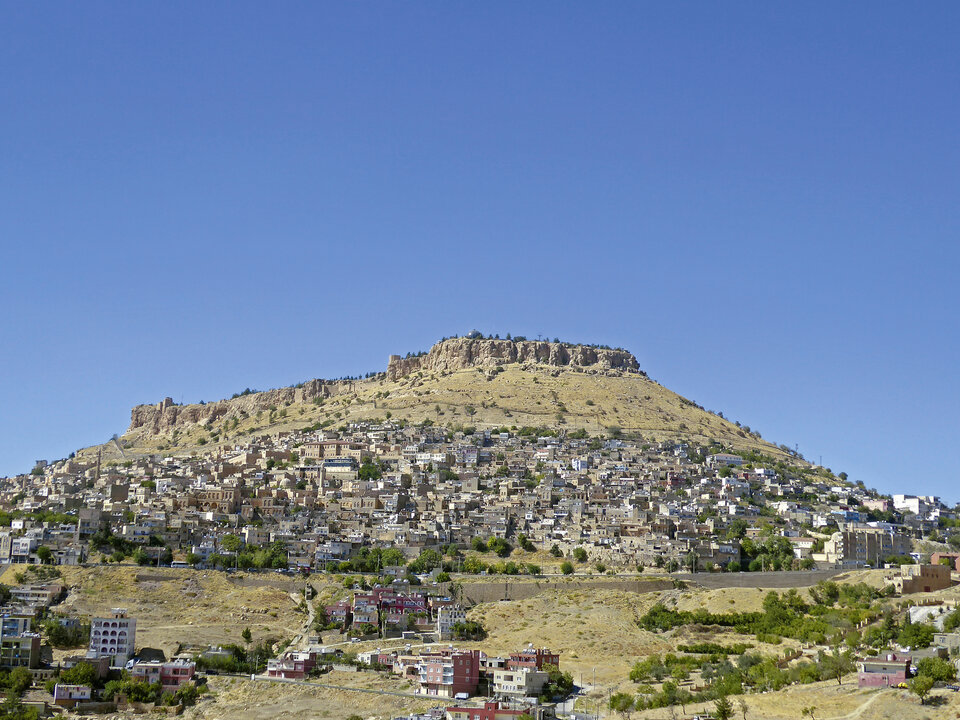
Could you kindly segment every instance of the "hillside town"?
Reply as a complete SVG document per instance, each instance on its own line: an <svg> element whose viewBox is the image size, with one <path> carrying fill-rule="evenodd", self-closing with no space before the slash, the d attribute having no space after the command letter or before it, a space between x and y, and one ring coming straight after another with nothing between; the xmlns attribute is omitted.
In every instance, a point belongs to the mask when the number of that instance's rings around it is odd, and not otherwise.
<svg viewBox="0 0 960 720"><path fill-rule="evenodd" d="M649 442L612 430L600 437L541 428L450 428L385 421L280 433L204 453L142 456L112 461L68 459L37 463L31 473L3 480L0 496L0 562L31 572L23 583L11 587L3 618L0 667L29 669L31 683L49 683L53 706L115 709L146 700L190 705L206 673L232 671L278 681L310 681L335 668L380 672L414 683L414 695L450 701L441 711L454 720L552 716L575 687L561 657L547 648L518 647L506 657L483 651L484 628L466 617L472 599L464 596L455 578L524 575L536 577L704 574L891 567L887 588L899 596L951 587L951 569L960 569L955 513L935 497L879 494L818 466L723 447L685 442ZM314 573L348 574L349 598L310 608L312 623L299 641L254 658L236 648L194 647L171 658L142 655L136 642L137 619L118 607L106 617L77 618L55 612L67 589L56 580L57 566L123 563L202 570L274 572L306 577ZM912 661L901 653L862 660L859 680L864 687L905 683ZM83 626L86 654L51 661L38 626L48 628L51 620L66 630ZM917 551L923 539L947 542L931 555ZM370 644L393 639L406 644L371 648ZM960 646L953 633L939 643ZM549 565L523 559L548 556Z"/></svg>
<svg viewBox="0 0 960 720"><path fill-rule="evenodd" d="M656 442L524 428L482 430L388 423L345 426L342 431L286 432L205 454L140 457L107 463L67 459L52 463L39 461L32 473L3 480L0 497L7 529L0 533L0 562L16 564L72 564L105 561L131 547L141 563L249 567L254 558L246 549L272 547L271 568L323 571L349 559L363 548L395 548L403 554L402 566L425 550L495 539L557 551L565 558L580 548L590 560L614 568L662 567L695 571L877 567L889 559L909 557L916 539L938 536L943 522L956 516L934 496L881 495L815 466L680 442ZM471 572L462 563L451 570Z"/></svg>

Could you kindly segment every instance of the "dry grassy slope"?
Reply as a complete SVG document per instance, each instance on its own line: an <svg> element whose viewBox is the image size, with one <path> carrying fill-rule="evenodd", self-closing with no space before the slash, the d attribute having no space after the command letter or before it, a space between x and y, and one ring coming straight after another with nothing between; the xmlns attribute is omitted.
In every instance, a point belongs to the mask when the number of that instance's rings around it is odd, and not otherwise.
<svg viewBox="0 0 960 720"><path fill-rule="evenodd" d="M187 709L182 716L188 720L305 720L343 720L356 713L366 719L384 720L412 712L423 712L442 703L436 699L420 699L297 685L272 683L220 677L211 679L212 697L206 697L195 707ZM321 677L320 682L338 685L396 692L412 692L416 689L411 681L369 673L347 673L334 671Z"/></svg>
<svg viewBox="0 0 960 720"><path fill-rule="evenodd" d="M138 429L123 436L131 454L163 450L180 452L211 451L214 442L233 444L237 439L299 428L321 421L331 421L335 427L352 420L382 418L389 412L393 418L417 422L429 420L441 425L506 426L547 426L571 429L583 428L594 434L615 426L653 440L681 437L696 441L718 440L739 448L755 449L780 457L783 451L759 438L744 432L733 424L700 409L677 394L643 376L633 373L571 369L532 364L507 364L502 372L494 374L474 368L444 373L417 373L394 382L379 378L357 382L355 393L327 399L321 406L308 401L279 408L272 419L267 412L241 420L235 429L229 418L207 428L194 424L181 429L175 441L169 432L156 436ZM119 459L119 454L111 442L103 446L104 460ZM197 445L201 437L210 441L203 446ZM97 451L91 447L81 454Z"/></svg>
<svg viewBox="0 0 960 720"><path fill-rule="evenodd" d="M584 589L580 590L548 592L524 600L477 605L467 614L470 619L479 620L489 632L489 637L477 646L492 654L504 654L530 643L560 652L562 666L579 678L580 673L592 680L594 667L598 684L627 689L629 671L637 660L649 654L675 652L677 644L716 640L718 635L684 627L666 634L650 632L639 628L635 621L658 602L676 604L682 609L706 608L716 612L729 612L735 606L739 609L756 609L760 607L764 590L746 589L664 591L639 594L612 590ZM727 643L740 641L756 644L756 640L725 632L721 639ZM784 646L769 648L771 652L782 652Z"/></svg>
<svg viewBox="0 0 960 720"><path fill-rule="evenodd" d="M256 638L268 636L287 640L297 633L305 619L292 600L289 591L296 589L289 579L281 577L229 576L222 572L143 567L131 565L112 565L87 568L64 566L62 580L70 589L67 599L56 610L85 617L100 616L117 606L127 608L130 614L138 619L137 646L162 648L169 656L179 644L241 642L241 631L248 626ZM10 568L0 578L1 583L16 585L16 568ZM312 583L322 592L325 588L322 578L315 578Z"/></svg>

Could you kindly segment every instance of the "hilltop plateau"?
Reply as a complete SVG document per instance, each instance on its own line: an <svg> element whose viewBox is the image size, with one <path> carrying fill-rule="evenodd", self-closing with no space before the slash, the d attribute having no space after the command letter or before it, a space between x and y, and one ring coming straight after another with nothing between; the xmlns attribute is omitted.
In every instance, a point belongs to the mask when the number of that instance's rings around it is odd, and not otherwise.
<svg viewBox="0 0 960 720"><path fill-rule="evenodd" d="M231 398L207 403L177 405L169 398L153 405L138 405L132 409L130 426L119 442L127 453L210 451L214 445L229 446L252 437L313 426L335 428L357 421L389 418L414 424L431 423L448 427L471 426L480 429L503 427L549 427L569 431L584 430L592 434L633 434L652 441L678 439L704 443L715 441L735 449L754 450L782 458L790 453L734 423L648 378L633 355L625 350L557 342L460 337L442 340L425 353L390 356L387 371L356 379L312 380L294 386L259 392L246 390ZM107 459L120 457L116 442L98 448Z"/></svg>

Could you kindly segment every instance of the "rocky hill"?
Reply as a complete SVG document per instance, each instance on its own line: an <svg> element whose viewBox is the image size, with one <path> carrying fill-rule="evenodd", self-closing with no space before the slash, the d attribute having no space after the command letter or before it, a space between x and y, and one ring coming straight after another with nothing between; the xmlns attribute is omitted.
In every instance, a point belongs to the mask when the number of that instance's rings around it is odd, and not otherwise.
<svg viewBox="0 0 960 720"><path fill-rule="evenodd" d="M570 366L615 369L637 372L639 368L636 358L625 350L556 342L474 338L465 337L444 340L434 345L428 353L404 358L398 355L391 356L387 367L387 378L392 381L419 371L452 371L475 367L485 367L516 363L539 363L559 367Z"/></svg>
<svg viewBox="0 0 960 720"><path fill-rule="evenodd" d="M134 406L131 412L131 422L127 432L141 431L156 434L198 424L207 425L227 417L256 414L271 408L329 398L355 391L356 381L334 381L312 380L298 386L246 393L233 398L200 404L178 405L169 397L156 404Z"/></svg>
<svg viewBox="0 0 960 720"><path fill-rule="evenodd" d="M178 405L168 398L157 404L133 407L130 426L119 442L129 453L209 450L254 436L307 427L339 427L351 421L391 418L416 423L428 422L449 427L537 426L604 434L618 431L639 434L651 440L682 438L697 442L716 440L728 445L783 456L783 450L649 379L639 368L636 358L626 350L555 342L461 337L443 340L424 353L390 357L386 372L355 380L312 380L295 386L260 392L244 392L232 398L204 404ZM117 451L112 443L100 449L109 455Z"/></svg>

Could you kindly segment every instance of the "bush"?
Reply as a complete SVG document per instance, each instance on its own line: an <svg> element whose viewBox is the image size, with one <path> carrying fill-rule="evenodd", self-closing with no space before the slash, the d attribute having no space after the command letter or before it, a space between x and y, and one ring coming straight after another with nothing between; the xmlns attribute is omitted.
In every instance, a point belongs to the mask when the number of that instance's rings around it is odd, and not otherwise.
<svg viewBox="0 0 960 720"><path fill-rule="evenodd" d="M954 680L957 676L956 667L948 661L937 657L928 657L922 659L917 663L918 675L931 677L934 681L947 682Z"/></svg>
<svg viewBox="0 0 960 720"><path fill-rule="evenodd" d="M570 575L574 573L574 568L572 564L568 561L564 561L561 565L561 572L565 575Z"/></svg>
<svg viewBox="0 0 960 720"><path fill-rule="evenodd" d="M50 645L58 649L82 647L88 645L90 628L89 624L80 624L68 627L61 624L56 618L45 621L43 627L44 633Z"/></svg>
<svg viewBox="0 0 960 720"><path fill-rule="evenodd" d="M452 628L452 633L455 640L468 641L477 641L486 639L487 633L481 623L474 621L466 621L455 623Z"/></svg>

